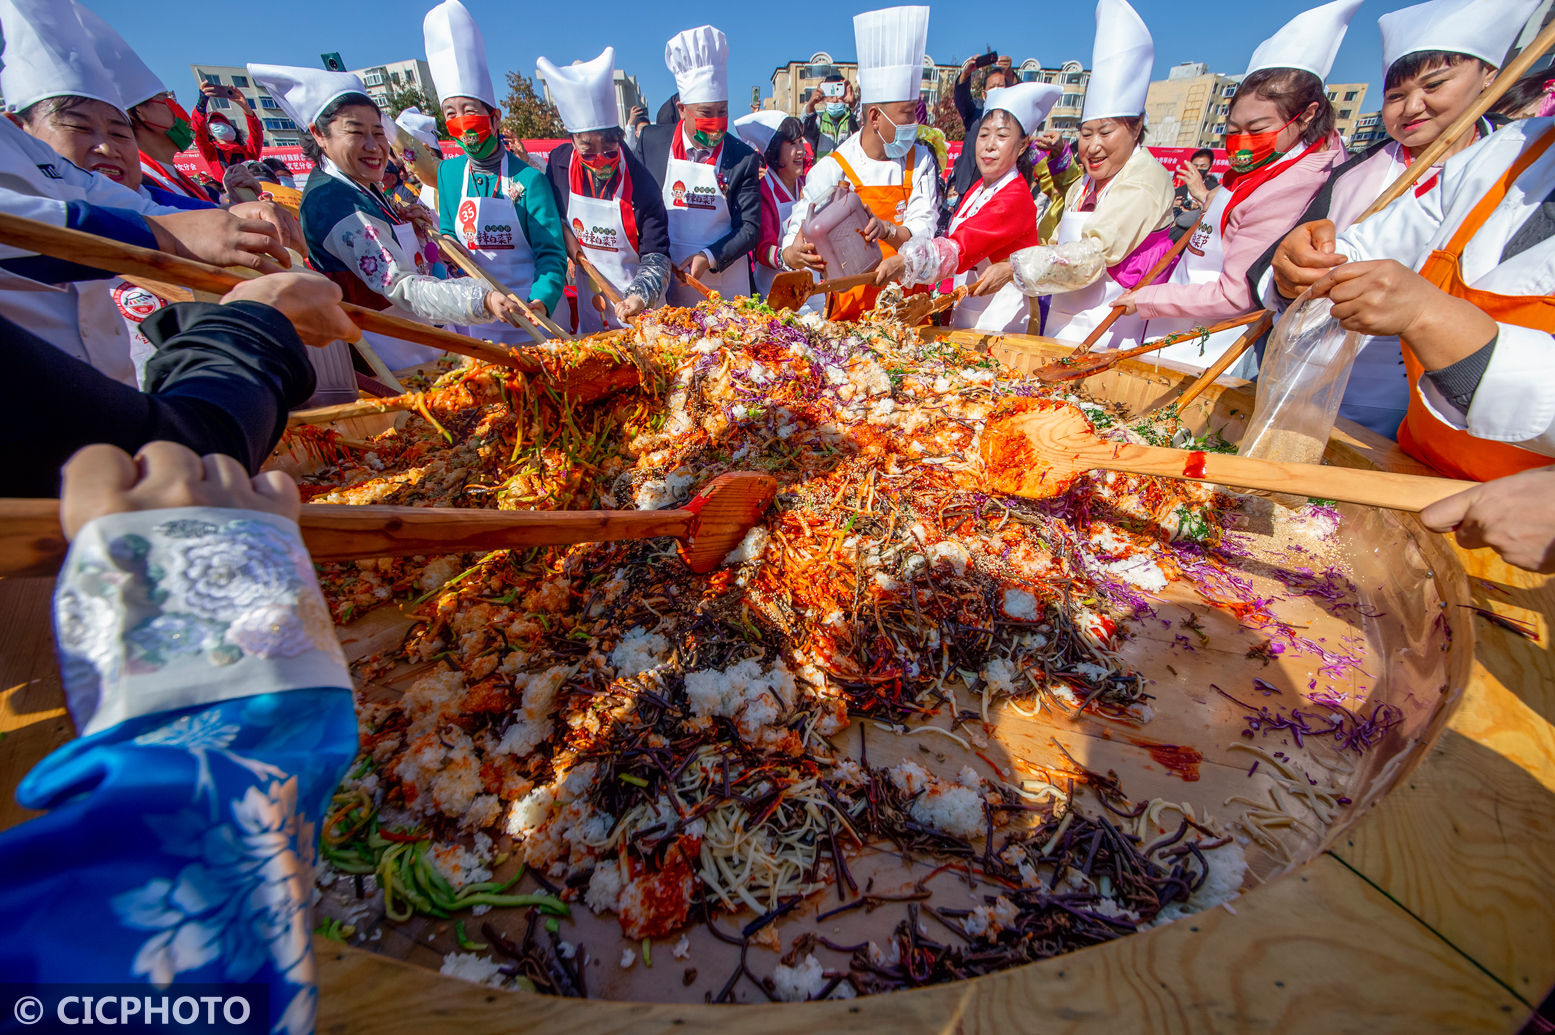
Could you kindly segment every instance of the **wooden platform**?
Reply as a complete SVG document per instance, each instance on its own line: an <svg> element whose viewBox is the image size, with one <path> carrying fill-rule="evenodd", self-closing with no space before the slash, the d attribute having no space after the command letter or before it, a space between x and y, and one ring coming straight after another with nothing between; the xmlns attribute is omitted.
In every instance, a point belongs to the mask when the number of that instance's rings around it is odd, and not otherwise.
<svg viewBox="0 0 1555 1035"><path fill-rule="evenodd" d="M1467 603L1524 621L1540 631L1533 642L1476 618L1453 643L1452 674L1462 698L1432 736L1423 758L1397 787L1322 854L1226 907L1084 951L966 983L852 1001L776 1006L694 1007L575 1001L497 991L319 939L320 1029L325 1032L526 1031L586 1033L669 1029L718 1032L736 1022L742 1032L919 1031L1363 1032L1516 1031L1555 980L1555 686L1549 639L1555 596L1547 580L1505 566L1489 551L1465 552L1422 531L1423 548L1465 593ZM0 581L0 786L0 828L26 818L9 796L23 772L70 736L48 640L49 583L44 580ZM1186 378L1177 372L1136 362L1098 378L1098 393L1142 405L1167 399ZM1385 441L1351 425L1335 433L1329 461L1399 470L1422 470ZM1245 392L1212 389L1187 417L1192 424L1238 428L1252 402Z"/></svg>

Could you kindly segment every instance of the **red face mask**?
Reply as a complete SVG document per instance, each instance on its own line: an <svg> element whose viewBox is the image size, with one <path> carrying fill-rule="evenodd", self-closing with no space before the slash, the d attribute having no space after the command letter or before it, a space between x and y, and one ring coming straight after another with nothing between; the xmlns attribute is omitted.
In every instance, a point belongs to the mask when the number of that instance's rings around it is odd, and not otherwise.
<svg viewBox="0 0 1555 1035"><path fill-rule="evenodd" d="M708 118L695 118L691 120L692 126L692 136L695 141L705 147L715 147L721 140L727 129L728 121L727 116Z"/></svg>
<svg viewBox="0 0 1555 1035"><path fill-rule="evenodd" d="M1254 133L1242 133L1228 134L1226 138L1226 148L1231 171L1240 175L1250 172L1282 156L1284 152L1276 152L1278 136L1301 116L1298 114L1276 129Z"/></svg>
<svg viewBox="0 0 1555 1035"><path fill-rule="evenodd" d="M495 151L499 140L494 133L492 116L488 114L455 116L446 120L449 133L467 154L476 159L485 159Z"/></svg>
<svg viewBox="0 0 1555 1035"><path fill-rule="evenodd" d="M620 151L617 149L590 155L579 155L579 159L582 165L598 175L614 170L620 162Z"/></svg>

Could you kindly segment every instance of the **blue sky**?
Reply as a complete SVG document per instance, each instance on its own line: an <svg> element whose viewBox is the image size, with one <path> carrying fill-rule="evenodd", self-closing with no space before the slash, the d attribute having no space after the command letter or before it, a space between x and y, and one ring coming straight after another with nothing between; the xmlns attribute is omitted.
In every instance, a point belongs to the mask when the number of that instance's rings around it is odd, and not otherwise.
<svg viewBox="0 0 1555 1035"><path fill-rule="evenodd" d="M768 96L773 68L823 49L840 59L854 56L851 15L874 5L862 0L851 5L756 2L691 7L616 0L558 2L463 0L481 23L495 79L511 68L532 76L538 54L561 64L597 55L607 44L617 47L617 67L635 76L654 109L675 89L663 62L663 43L672 34L710 18L730 37L730 86L735 102L748 100L752 86ZM318 67L321 52L339 51L350 68L424 55L420 24L433 0L265 0L261 3L177 5L141 0L84 0L119 31L186 104L195 98L190 63L241 65L251 61ZM1088 64L1095 17L1089 0L990 0L974 3L932 3L928 52L939 63L963 59L993 46L1020 61L1033 56L1049 66L1073 58ZM1155 38L1157 80L1176 62L1205 60L1215 72L1241 73L1254 47L1297 12L1320 1L1255 3L1248 0L1133 0ZM1354 18L1329 81L1371 83L1364 107L1373 111L1380 105L1380 44L1376 18L1407 0L1368 0Z"/></svg>

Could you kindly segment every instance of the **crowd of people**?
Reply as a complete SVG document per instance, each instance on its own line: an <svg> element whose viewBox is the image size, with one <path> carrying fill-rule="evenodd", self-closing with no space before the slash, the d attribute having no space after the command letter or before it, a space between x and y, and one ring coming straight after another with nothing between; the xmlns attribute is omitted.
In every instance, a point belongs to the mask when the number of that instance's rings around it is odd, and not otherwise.
<svg viewBox="0 0 1555 1035"><path fill-rule="evenodd" d="M833 225L879 252L872 281L812 299L829 320L857 319L891 282L910 292L965 287L949 323L988 333L1035 332L1105 350L1323 296L1341 327L1364 336L1340 411L1444 473L1485 484L1427 509L1423 522L1534 571L1555 572L1555 72L1529 75L1378 215L1358 218L1488 90L1538 0L1432 0L1382 15L1385 141L1348 154L1324 83L1361 0L1335 0L1299 14L1256 48L1228 104L1225 176L1207 148L1171 169L1151 154L1145 104L1155 50L1147 22L1124 0L1098 0L1090 77L1077 134L1047 126L1060 86L1020 80L997 54L967 61L953 87L966 141L952 164L921 100L930 8L894 7L854 17L858 76L831 75L805 100L802 117L761 109L731 120L728 38L709 24L674 34L664 53L678 91L657 114L618 115L611 46L592 59L539 63L569 136L538 169L504 129L482 33L461 0L444 0L426 14L423 39L441 111L385 113L352 73L257 63L247 70L300 128L311 169L300 193L285 163L262 155L263 128L239 90L206 83L190 112L112 27L76 0L0 0L3 40L0 207L6 213L181 257L259 272L216 301L193 301L71 258L0 245L0 311L14 368L6 389L8 495L63 496L64 528L74 540L55 603L69 705L82 736L31 773L18 795L49 814L0 837L0 912L14 929L92 929L95 950L13 937L0 952L12 980L244 981L265 986L276 1030L310 1031L314 1010L305 871L326 799L356 749L347 676L296 528L296 487L260 470L294 409L392 392L380 375L439 358L435 349L357 330L341 301L523 347L525 319L546 318L583 333L621 327L651 307L767 293L781 274L838 277ZM174 622L156 623L171 593L212 622L258 622L220 675L179 648ZM50 860L99 857L102 833L162 845L81 879L58 880ZM1172 345L1165 358L1201 371L1230 349L1238 331ZM456 243L505 288L459 273L437 242ZM439 116L459 154L428 166L407 160L407 145L441 156ZM226 580L209 588L191 582L195 543ZM1256 378L1260 354L1249 350L1229 373ZM206 170L191 176L174 161L193 146ZM146 629L159 636L155 666L146 662ZM234 913L223 881L250 896ZM258 592L264 613L231 610Z"/></svg>

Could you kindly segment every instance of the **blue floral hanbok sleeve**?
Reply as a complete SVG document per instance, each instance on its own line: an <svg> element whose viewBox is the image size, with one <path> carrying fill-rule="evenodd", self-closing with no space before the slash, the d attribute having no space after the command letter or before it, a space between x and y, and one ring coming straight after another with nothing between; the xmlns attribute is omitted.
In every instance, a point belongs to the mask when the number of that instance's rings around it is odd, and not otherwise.
<svg viewBox="0 0 1555 1035"><path fill-rule="evenodd" d="M92 522L76 537L55 593L55 627L67 697L80 737L43 760L17 788L21 804L47 813L0 834L0 922L9 933L0 943L0 970L10 982L135 982L163 989L184 984L249 984L265 990L272 1030L293 1033L312 1031L316 1000L309 914L318 825L358 746L349 675L296 524L268 514L206 507L115 514Z"/></svg>

